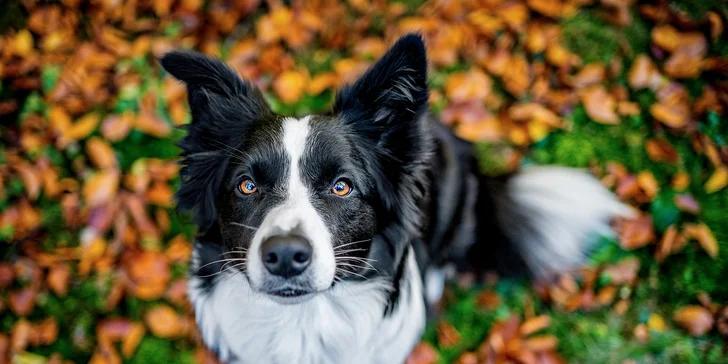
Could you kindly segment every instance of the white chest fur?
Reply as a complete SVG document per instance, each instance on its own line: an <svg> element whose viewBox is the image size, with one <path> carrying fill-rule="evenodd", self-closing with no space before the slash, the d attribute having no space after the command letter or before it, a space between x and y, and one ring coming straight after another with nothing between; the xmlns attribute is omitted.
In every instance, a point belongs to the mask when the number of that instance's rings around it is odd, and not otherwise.
<svg viewBox="0 0 728 364"><path fill-rule="evenodd" d="M190 298L195 308L197 321L205 343L219 354L221 360L230 363L293 363L308 364L331 363L401 363L419 340L425 325L425 312L420 275L413 254L409 253L406 272L403 277L399 301L394 311L387 316L383 314L391 286L380 279L355 283L339 284L330 291L299 304L289 305L281 304L251 290L245 278L239 275L221 277L212 290L205 292L199 289L199 280L193 277L190 281Z"/></svg>

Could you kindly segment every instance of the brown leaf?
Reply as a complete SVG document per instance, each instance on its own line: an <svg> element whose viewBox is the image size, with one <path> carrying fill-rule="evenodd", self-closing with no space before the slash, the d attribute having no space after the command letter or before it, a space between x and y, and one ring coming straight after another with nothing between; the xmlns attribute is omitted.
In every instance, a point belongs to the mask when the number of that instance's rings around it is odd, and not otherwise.
<svg viewBox="0 0 728 364"><path fill-rule="evenodd" d="M179 234L169 241L165 254L168 261L173 262L187 262L191 258L192 252L192 245L183 234Z"/></svg>
<svg viewBox="0 0 728 364"><path fill-rule="evenodd" d="M701 246L708 254L710 256L715 259L717 257L719 249L718 243L710 228L704 223L697 224L687 223L684 226L684 233L687 238L697 240Z"/></svg>
<svg viewBox="0 0 728 364"><path fill-rule="evenodd" d="M653 27L651 34L651 38L653 43L661 48L671 52L676 50L680 46L681 40L681 35L675 28L670 25L661 25Z"/></svg>
<svg viewBox="0 0 728 364"><path fill-rule="evenodd" d="M502 301L500 297L496 292L487 290L489 291L484 291L479 294L476 298L476 302L478 306L491 310L497 309L500 305Z"/></svg>
<svg viewBox="0 0 728 364"><path fill-rule="evenodd" d="M644 324L639 324L633 329L633 334L636 340L642 343L648 342L649 338L649 332L646 325Z"/></svg>
<svg viewBox="0 0 728 364"><path fill-rule="evenodd" d="M478 358L476 354L472 352L466 352L462 354L455 360L454 364L478 364Z"/></svg>
<svg viewBox="0 0 728 364"><path fill-rule="evenodd" d="M673 164L677 164L680 160L680 156L670 142L664 139L650 139L645 142L645 148L650 159L656 162L664 162Z"/></svg>
<svg viewBox="0 0 728 364"><path fill-rule="evenodd" d="M641 54L636 57L628 74L628 82L631 88L635 90L639 90L645 88L649 88L656 91L663 83L663 79L659 72L659 71L652 61L647 55Z"/></svg>
<svg viewBox="0 0 728 364"><path fill-rule="evenodd" d="M30 285L26 287L12 292L9 298L9 305L11 310L18 316L27 316L31 314L35 308L38 292L36 286Z"/></svg>
<svg viewBox="0 0 728 364"><path fill-rule="evenodd" d="M719 14L713 11L709 11L706 15L710 26L710 34L712 40L717 40L723 34L724 28L724 24L722 19Z"/></svg>
<svg viewBox="0 0 728 364"><path fill-rule="evenodd" d="M605 268L603 274L610 278L610 282L616 285L633 284L637 278L640 266L640 262L638 258L634 257L629 257L621 260L616 264Z"/></svg>
<svg viewBox="0 0 728 364"><path fill-rule="evenodd" d="M697 337L705 334L712 329L714 321L713 316L707 308L695 305L690 305L681 308L676 311L673 317L674 321L682 328L688 332L692 336Z"/></svg>
<svg viewBox="0 0 728 364"><path fill-rule="evenodd" d="M6 289L12 284L15 279L15 273L11 264L3 262L0 262L0 289Z"/></svg>
<svg viewBox="0 0 728 364"><path fill-rule="evenodd" d="M690 183L690 175L685 172L681 171L674 175L671 183L672 187L678 191L683 191L687 189L689 187Z"/></svg>
<svg viewBox="0 0 728 364"><path fill-rule="evenodd" d="M555 18L559 18L562 14L562 5L561 1L557 0L546 0L542 1L538 0L527 0L527 5L534 11L548 17Z"/></svg>
<svg viewBox="0 0 728 364"><path fill-rule="evenodd" d="M445 348L451 348L459 344L461 340L460 334L455 327L451 324L445 321L440 321L437 325L437 331L438 343L440 347Z"/></svg>
<svg viewBox="0 0 728 364"><path fill-rule="evenodd" d="M438 362L439 355L435 348L428 343L422 342L417 345L409 355L406 360L404 364L434 364Z"/></svg>
<svg viewBox="0 0 728 364"><path fill-rule="evenodd" d="M47 276L47 280L48 286L57 296L61 297L65 297L68 291L68 287L70 280L71 276L71 272L67 265L54 265L50 270Z"/></svg>
<svg viewBox="0 0 728 364"><path fill-rule="evenodd" d="M616 101L613 96L609 94L603 86L599 85L587 88L581 92L581 99L590 118L596 122L604 124L618 124L620 120L616 112Z"/></svg>

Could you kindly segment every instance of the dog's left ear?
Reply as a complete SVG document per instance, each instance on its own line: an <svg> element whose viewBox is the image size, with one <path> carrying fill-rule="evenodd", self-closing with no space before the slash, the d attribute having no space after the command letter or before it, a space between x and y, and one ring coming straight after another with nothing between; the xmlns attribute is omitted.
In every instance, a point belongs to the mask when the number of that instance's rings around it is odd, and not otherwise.
<svg viewBox="0 0 728 364"><path fill-rule="evenodd" d="M407 123L419 118L427 106L428 90L426 81L427 77L427 65L425 45L421 37L416 34L409 34L399 39L386 54L357 81L339 92L334 107L334 112L342 116L349 122L369 123L370 128L387 128L395 124Z"/></svg>
<svg viewBox="0 0 728 364"><path fill-rule="evenodd" d="M409 230L415 229L418 224L416 205L424 191L422 187L423 172L430 150L430 145L424 115L428 105L427 64L425 45L421 37L412 33L399 39L386 54L357 81L352 85L345 87L338 95L332 112L349 125L362 143L367 145L358 151L364 154L362 160L370 165L368 169L379 193L384 208L393 216L407 220L403 222Z"/></svg>

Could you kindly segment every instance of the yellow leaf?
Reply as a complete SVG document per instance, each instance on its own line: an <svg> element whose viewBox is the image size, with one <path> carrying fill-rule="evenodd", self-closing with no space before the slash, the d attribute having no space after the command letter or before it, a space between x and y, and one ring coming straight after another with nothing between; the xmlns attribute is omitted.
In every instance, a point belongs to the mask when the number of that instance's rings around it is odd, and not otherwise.
<svg viewBox="0 0 728 364"><path fill-rule="evenodd" d="M661 315L657 314L651 314L648 319L647 325L650 330L657 332L662 332L666 330L667 329L667 325L664 319Z"/></svg>
<svg viewBox="0 0 728 364"><path fill-rule="evenodd" d="M724 188L728 185L728 167L720 166L714 172L705 184L704 188L707 193L713 193L718 191Z"/></svg>
<svg viewBox="0 0 728 364"><path fill-rule="evenodd" d="M116 165L116 158L114 150L108 142L98 137L91 137L86 143L86 153L94 164L99 168L103 169L112 167Z"/></svg>
<svg viewBox="0 0 728 364"><path fill-rule="evenodd" d="M717 240L708 226L704 223L696 224L689 223L684 225L684 235L690 238L697 240L698 242L708 255L715 259L719 253L719 248Z"/></svg>
<svg viewBox="0 0 728 364"><path fill-rule="evenodd" d="M581 99L590 118L596 122L603 124L618 124L620 120L616 112L616 102L613 96L607 92L603 86L599 85L586 88L581 94Z"/></svg>
<svg viewBox="0 0 728 364"><path fill-rule="evenodd" d="M273 85L273 88L276 93L285 104L292 104L300 100L303 95L307 78L303 73L292 70L290 71L286 71L280 74L276 79Z"/></svg>
<svg viewBox="0 0 728 364"><path fill-rule="evenodd" d="M108 202L115 198L119 185L120 179L119 172L113 169L109 169L100 172L94 175L85 182L84 184L82 193L88 205L92 207Z"/></svg>
<svg viewBox="0 0 728 364"><path fill-rule="evenodd" d="M67 132L65 136L70 139L77 141L85 138L89 135L95 130L98 125L100 121L100 115L94 112L85 115L77 121L71 125Z"/></svg>

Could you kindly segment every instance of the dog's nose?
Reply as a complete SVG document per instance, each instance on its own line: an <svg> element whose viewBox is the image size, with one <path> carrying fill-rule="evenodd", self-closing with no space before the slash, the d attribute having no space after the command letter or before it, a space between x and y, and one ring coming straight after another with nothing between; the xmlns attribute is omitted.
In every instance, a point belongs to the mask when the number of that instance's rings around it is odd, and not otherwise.
<svg viewBox="0 0 728 364"><path fill-rule="evenodd" d="M270 273L287 278L295 276L303 272L310 263L311 259L312 249L311 245L304 237L290 235L288 236L274 236L269 238L264 241L261 247L262 259L266 268Z"/></svg>

